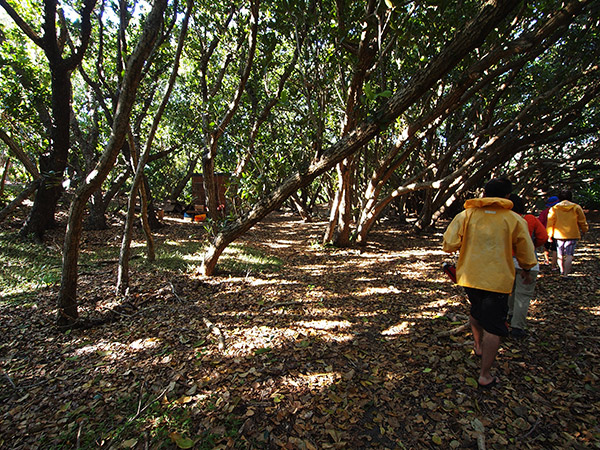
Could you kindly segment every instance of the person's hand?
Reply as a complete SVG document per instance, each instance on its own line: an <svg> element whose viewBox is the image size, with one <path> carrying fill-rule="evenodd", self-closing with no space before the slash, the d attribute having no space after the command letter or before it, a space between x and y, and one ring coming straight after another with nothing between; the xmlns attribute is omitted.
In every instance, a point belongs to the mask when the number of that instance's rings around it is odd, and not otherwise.
<svg viewBox="0 0 600 450"><path fill-rule="evenodd" d="M532 276L531 278L530 270L521 270L521 275L524 284L531 284L533 281Z"/></svg>

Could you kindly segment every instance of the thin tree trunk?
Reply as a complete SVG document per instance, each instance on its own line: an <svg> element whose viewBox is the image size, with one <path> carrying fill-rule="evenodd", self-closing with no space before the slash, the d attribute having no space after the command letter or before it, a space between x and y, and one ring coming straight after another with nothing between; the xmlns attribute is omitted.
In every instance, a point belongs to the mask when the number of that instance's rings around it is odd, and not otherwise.
<svg viewBox="0 0 600 450"><path fill-rule="evenodd" d="M124 294L129 286L129 265L130 247L132 236L133 223L135 212L136 196L138 189L140 193L142 225L147 239L147 256L150 261L155 261L154 242L148 218L148 199L144 174L144 169L148 161L153 140L175 82L184 41L187 33L187 26L193 6L193 0L188 0L186 13L178 40L178 45L172 70L162 101L154 117L152 126L149 133L144 150L139 157L131 130L128 134L133 165L136 169L128 202L128 210L120 253L117 286L117 294Z"/></svg>
<svg viewBox="0 0 600 450"><path fill-rule="evenodd" d="M206 204L209 216L217 221L218 217L218 192L215 177L215 159L217 155L218 143L225 130L237 112L244 91L251 73L256 52L259 16L259 0L251 0L250 5L250 27L248 53L244 68L239 81L236 92L228 110L224 115L222 119L208 138L208 147L202 161L203 169L203 177L206 199Z"/></svg>
<svg viewBox="0 0 600 450"><path fill-rule="evenodd" d="M193 175L199 159L200 158L196 155L190 159L186 173L183 178L180 179L175 188L174 188L169 196L169 200L173 202L177 201L177 200L185 188L189 181Z"/></svg>
<svg viewBox="0 0 600 450"><path fill-rule="evenodd" d="M2 177L0 185L0 200L1 202L4 195L4 191L9 169L10 167L11 162L10 158L7 158L4 167L2 174Z"/></svg>
<svg viewBox="0 0 600 450"><path fill-rule="evenodd" d="M58 300L57 324L62 327L72 326L78 320L77 299L77 284L78 278L77 265L81 235L83 215L86 203L94 191L98 189L113 167L119 152L123 145L129 128L129 119L136 96L144 65L149 55L152 50L162 24L163 15L167 5L167 0L156 0L147 18L143 33L135 50L129 57L124 81L120 92L117 109L114 117L113 128L109 141L95 169L77 189L69 211L69 217L63 253L63 261L61 283Z"/></svg>
<svg viewBox="0 0 600 450"><path fill-rule="evenodd" d="M32 182L28 184L25 188L16 198L0 211L0 223L6 219L23 201L31 196L39 186L41 181L40 179L37 179Z"/></svg>
<svg viewBox="0 0 600 450"><path fill-rule="evenodd" d="M312 218L310 213L308 210L306 203L301 200L296 193L295 193L291 195L291 197L292 201L297 210L301 217L305 222L312 222Z"/></svg>
<svg viewBox="0 0 600 450"><path fill-rule="evenodd" d="M21 148L17 144L16 142L1 129L0 130L0 139L7 145L9 149L15 156L23 165L27 171L31 174L34 179L40 178L40 174L35 164Z"/></svg>

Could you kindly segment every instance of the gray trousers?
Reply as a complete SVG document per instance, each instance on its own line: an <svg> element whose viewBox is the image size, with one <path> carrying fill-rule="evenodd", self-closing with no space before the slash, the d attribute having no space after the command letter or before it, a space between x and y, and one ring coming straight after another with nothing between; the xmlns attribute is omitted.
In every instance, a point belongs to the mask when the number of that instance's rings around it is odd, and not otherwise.
<svg viewBox="0 0 600 450"><path fill-rule="evenodd" d="M514 283L513 290L508 299L509 312L509 316L513 316L510 324L512 328L517 328L525 330L527 328L526 321L529 307L531 299L533 298L538 271L531 271L530 276L532 280L532 284L525 284L521 276L522 269L517 269Z"/></svg>

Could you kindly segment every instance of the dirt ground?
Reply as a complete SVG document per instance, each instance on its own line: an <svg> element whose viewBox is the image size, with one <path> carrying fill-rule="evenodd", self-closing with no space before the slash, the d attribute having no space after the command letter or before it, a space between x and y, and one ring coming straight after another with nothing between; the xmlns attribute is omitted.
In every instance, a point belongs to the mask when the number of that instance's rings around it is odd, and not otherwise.
<svg viewBox="0 0 600 450"><path fill-rule="evenodd" d="M64 448L164 448L407 449L422 448L493 449L600 448L600 270L598 221L577 249L574 277L564 281L543 266L530 310L528 338L503 342L495 369L500 386L487 392L476 387L479 360L473 355L470 330L455 331L467 321L468 303L461 288L451 283L440 270L442 262L451 259L441 251L441 230L415 237L407 225L385 222L376 228L365 251L318 246L325 222L305 223L289 213L274 213L244 236L240 244L279 263L228 270L206 279L191 271L167 272L143 263L132 269L132 285L128 298L115 298L116 264L109 260L101 265L80 268L79 296L81 317L89 319L110 318L106 323L65 333L53 328L57 285L40 290L34 303L0 303L0 449ZM158 247L198 236L199 225L172 220L155 235ZM92 252L119 244L118 227L104 232L86 233L81 251ZM60 232L47 236L47 245L61 246Z"/></svg>

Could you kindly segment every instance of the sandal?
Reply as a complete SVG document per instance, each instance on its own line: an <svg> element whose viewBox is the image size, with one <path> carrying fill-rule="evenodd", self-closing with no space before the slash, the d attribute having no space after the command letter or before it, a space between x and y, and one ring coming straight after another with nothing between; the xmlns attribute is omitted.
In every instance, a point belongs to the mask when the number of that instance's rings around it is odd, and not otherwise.
<svg viewBox="0 0 600 450"><path fill-rule="evenodd" d="M498 383L498 378L494 376L493 381L487 384L483 384L479 383L479 381L477 382L478 386L478 388L483 389L491 389L497 385Z"/></svg>

